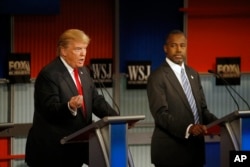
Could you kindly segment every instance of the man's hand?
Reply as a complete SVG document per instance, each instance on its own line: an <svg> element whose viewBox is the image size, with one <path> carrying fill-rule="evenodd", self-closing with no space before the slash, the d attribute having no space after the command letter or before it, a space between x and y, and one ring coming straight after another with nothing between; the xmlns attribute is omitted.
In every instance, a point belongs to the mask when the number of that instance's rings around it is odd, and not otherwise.
<svg viewBox="0 0 250 167"><path fill-rule="evenodd" d="M189 130L189 134L195 136L201 135L205 135L207 132L207 127L204 125L199 124L195 124L191 126Z"/></svg>
<svg viewBox="0 0 250 167"><path fill-rule="evenodd" d="M81 95L77 95L79 96L74 96L70 99L69 104L71 109L76 110L78 108L82 107L83 103L83 96Z"/></svg>

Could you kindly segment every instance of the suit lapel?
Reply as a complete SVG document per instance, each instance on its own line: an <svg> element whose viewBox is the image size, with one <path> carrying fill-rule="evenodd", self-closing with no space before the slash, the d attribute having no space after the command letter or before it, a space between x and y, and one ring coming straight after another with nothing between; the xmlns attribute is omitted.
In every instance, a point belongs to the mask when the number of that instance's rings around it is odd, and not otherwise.
<svg viewBox="0 0 250 167"><path fill-rule="evenodd" d="M62 70L62 79L67 83L68 87L64 87L66 88L63 90L68 91L69 91L69 95L70 94L73 96L77 95L78 93L77 89L73 80L70 74L67 69L64 65L62 61L61 61L59 57L58 58L57 65L60 70L61 72Z"/></svg>
<svg viewBox="0 0 250 167"><path fill-rule="evenodd" d="M63 75L64 77L65 83L66 81L69 87L69 90L71 90L73 96L77 95L78 93L77 88L71 76L68 71L65 71Z"/></svg>
<svg viewBox="0 0 250 167"><path fill-rule="evenodd" d="M186 96L182 87L180 83L175 74L169 65L169 64L166 63L166 66L165 71L170 84L172 85L173 89L175 89L175 90L182 100L184 104L190 111L192 114L192 111Z"/></svg>
<svg viewBox="0 0 250 167"><path fill-rule="evenodd" d="M81 68L79 71L79 76L81 81L82 87L84 94L84 98L86 101L87 95L86 97L87 92L86 94L87 90L87 83L88 85L86 78L85 76L84 78L85 74L84 76L84 72Z"/></svg>
<svg viewBox="0 0 250 167"><path fill-rule="evenodd" d="M88 104L90 104L89 100L92 100L87 97L90 97L86 95L89 94L89 82L87 77L86 70L83 69L85 68L79 68L79 75L82 85L83 92L84 94L84 98L83 96L85 104L85 106L87 111L86 113L88 117L88 113L89 109L87 108L89 108Z"/></svg>

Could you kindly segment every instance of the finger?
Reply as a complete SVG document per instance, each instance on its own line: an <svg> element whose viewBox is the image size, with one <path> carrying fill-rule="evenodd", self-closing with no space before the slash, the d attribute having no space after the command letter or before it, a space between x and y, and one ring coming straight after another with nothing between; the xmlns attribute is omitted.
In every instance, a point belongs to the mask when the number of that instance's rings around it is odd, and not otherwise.
<svg viewBox="0 0 250 167"><path fill-rule="evenodd" d="M202 127L205 134L208 133L207 128L204 124Z"/></svg>
<svg viewBox="0 0 250 167"><path fill-rule="evenodd" d="M194 125L194 135L197 135L195 136L202 134L203 134L203 129L201 125Z"/></svg>
<svg viewBox="0 0 250 167"><path fill-rule="evenodd" d="M79 99L83 99L83 96L82 95L78 95L77 98Z"/></svg>

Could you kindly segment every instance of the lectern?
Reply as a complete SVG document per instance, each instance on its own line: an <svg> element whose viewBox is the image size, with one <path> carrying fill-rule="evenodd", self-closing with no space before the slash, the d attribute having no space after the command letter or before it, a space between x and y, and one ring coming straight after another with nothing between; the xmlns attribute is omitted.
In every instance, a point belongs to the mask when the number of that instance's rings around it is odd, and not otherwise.
<svg viewBox="0 0 250 167"><path fill-rule="evenodd" d="M221 133L220 131L221 138L220 143L221 167L229 167L229 157L230 151L234 150L237 151L250 151L250 110L247 110L243 111L235 111L207 125L208 128L212 128L216 126L220 126L220 127Z"/></svg>
<svg viewBox="0 0 250 167"><path fill-rule="evenodd" d="M128 153L127 132L128 126L137 122L137 121L145 119L145 115L135 115L133 116L113 116L105 117L100 120L95 122L90 125L71 134L61 139L61 144L73 143L82 142L89 142L89 167L127 167L129 159L128 158Z"/></svg>
<svg viewBox="0 0 250 167"><path fill-rule="evenodd" d="M14 127L14 123L0 123L0 131L3 130Z"/></svg>

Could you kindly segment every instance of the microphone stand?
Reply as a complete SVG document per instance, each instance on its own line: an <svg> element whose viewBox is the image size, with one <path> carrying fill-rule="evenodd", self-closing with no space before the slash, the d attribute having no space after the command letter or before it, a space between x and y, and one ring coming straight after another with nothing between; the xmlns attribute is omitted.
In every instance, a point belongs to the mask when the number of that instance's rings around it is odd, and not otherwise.
<svg viewBox="0 0 250 167"><path fill-rule="evenodd" d="M225 86L230 95L233 99L234 101L237 106L238 110L239 110L239 106L232 94L230 90L229 92L228 85L231 89L231 91L232 89L234 93L240 97L240 98L247 106L250 111L250 107L246 100L234 89L228 81L223 78L220 74L215 72L212 70L208 70L208 72L213 74L217 77L221 79L226 85Z"/></svg>
<svg viewBox="0 0 250 167"><path fill-rule="evenodd" d="M100 88L102 95L104 96L103 90L102 90L103 88L108 95L109 97L110 98L117 109L117 113L120 117L120 110L118 106L111 95L110 94L109 92L101 80L97 77L96 78L98 82L97 82ZM87 67L91 73L92 72L95 76L95 71L93 70L91 66L87 66Z"/></svg>
<svg viewBox="0 0 250 167"><path fill-rule="evenodd" d="M104 89L107 93L109 97L110 98L117 109L118 110L117 112L119 116L120 114L120 110L118 106L108 91L102 81L100 81L100 80L97 76L97 80L103 96L104 96L104 94L102 90L103 87ZM128 147L128 166L130 167L134 167L134 163L130 149ZM94 74L95 74L95 71L89 66L87 66L88 69Z"/></svg>

